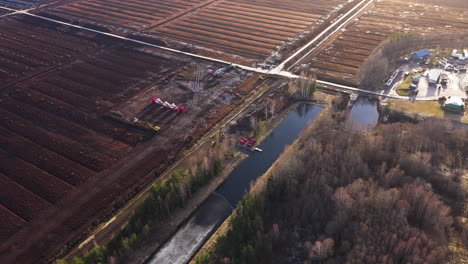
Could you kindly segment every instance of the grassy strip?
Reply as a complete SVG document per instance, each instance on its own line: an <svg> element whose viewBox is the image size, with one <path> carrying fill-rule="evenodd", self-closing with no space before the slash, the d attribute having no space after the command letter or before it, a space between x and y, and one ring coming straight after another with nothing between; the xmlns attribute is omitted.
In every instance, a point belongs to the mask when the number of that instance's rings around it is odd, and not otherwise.
<svg viewBox="0 0 468 264"><path fill-rule="evenodd" d="M391 110L399 111L412 114L418 114L424 116L431 116L440 118L444 118L444 111L441 107L439 102L435 101L416 101L416 102L400 100L388 100L388 104Z"/></svg>
<svg viewBox="0 0 468 264"><path fill-rule="evenodd" d="M403 96L407 96L409 95L410 87L413 81L413 77L414 77L418 74L412 73L411 73L397 88L396 91L398 95Z"/></svg>
<svg viewBox="0 0 468 264"><path fill-rule="evenodd" d="M449 112L442 109L440 103L436 101L419 101L411 102L413 101L395 100L388 100L388 109L394 111L401 112L411 116L418 117L430 117L445 118L457 122L464 124L468 124L468 116L466 113L463 115Z"/></svg>

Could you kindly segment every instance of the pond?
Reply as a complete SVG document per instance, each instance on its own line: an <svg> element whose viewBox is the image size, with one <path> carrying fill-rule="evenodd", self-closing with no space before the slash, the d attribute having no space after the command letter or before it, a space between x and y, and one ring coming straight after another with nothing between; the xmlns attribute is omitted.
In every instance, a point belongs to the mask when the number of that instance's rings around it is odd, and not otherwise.
<svg viewBox="0 0 468 264"><path fill-rule="evenodd" d="M378 102L377 100L359 96L352 108L349 116L346 122L346 126L351 129L363 131L373 129L378 123L379 117L378 106Z"/></svg>

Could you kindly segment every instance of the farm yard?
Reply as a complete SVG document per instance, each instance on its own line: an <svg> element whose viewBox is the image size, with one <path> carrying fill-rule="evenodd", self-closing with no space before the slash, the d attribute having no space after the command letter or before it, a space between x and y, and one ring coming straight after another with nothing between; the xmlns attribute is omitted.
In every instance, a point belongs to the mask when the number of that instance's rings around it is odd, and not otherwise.
<svg viewBox="0 0 468 264"><path fill-rule="evenodd" d="M338 11L346 1L341 0L325 1L311 0L292 1L265 1L228 0L224 1L217 1L206 7L145 31L171 40L176 40L201 47L201 53L216 57L222 52L251 59L264 59L284 46L291 45L300 38L305 36L334 12ZM213 50L218 52L208 52Z"/></svg>
<svg viewBox="0 0 468 264"><path fill-rule="evenodd" d="M462 9L435 7L431 5L410 3L400 0L382 0L375 3L373 7L366 12L362 17L349 26L341 33L340 37L317 55L309 58L304 63L318 70L318 76L323 79L353 85L359 84L359 73L361 65L380 43L389 37L396 36L403 34L419 34L458 33L462 30L468 30L468 21L466 21L466 11Z"/></svg>

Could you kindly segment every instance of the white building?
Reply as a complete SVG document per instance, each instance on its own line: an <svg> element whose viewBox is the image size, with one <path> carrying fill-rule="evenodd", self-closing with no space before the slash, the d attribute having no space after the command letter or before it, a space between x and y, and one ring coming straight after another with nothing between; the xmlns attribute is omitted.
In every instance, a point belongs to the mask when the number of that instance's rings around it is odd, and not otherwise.
<svg viewBox="0 0 468 264"><path fill-rule="evenodd" d="M428 76L428 80L430 84L434 84L438 83L438 82L440 78L440 74L441 76L442 71L438 69L432 69L434 70L430 70Z"/></svg>

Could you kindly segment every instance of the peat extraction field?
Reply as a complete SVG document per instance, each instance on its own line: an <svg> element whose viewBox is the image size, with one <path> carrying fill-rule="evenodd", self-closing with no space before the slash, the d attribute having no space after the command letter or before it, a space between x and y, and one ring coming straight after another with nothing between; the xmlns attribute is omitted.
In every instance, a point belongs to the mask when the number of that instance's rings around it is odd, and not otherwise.
<svg viewBox="0 0 468 264"><path fill-rule="evenodd" d="M0 7L3 7L10 8L18 10L19 9L31 8L38 5L43 4L45 4L52 1L50 0L0 0ZM1 10L0 12L1 14Z"/></svg>
<svg viewBox="0 0 468 264"><path fill-rule="evenodd" d="M125 35L138 35L146 41L173 48L211 57L250 65L258 63L271 65L283 59L310 39L314 37L318 32L341 14L355 5L359 1L335 0L326 0L272 1L260 0L256 1L238 0L189 0L165 1L146 0L142 1L92 0L87 1L79 0L58 2L53 7L42 10L40 14L103 30Z"/></svg>
<svg viewBox="0 0 468 264"><path fill-rule="evenodd" d="M116 29L124 29L141 30L147 28L181 15L187 12L203 6L213 1L211 0L189 0L163 1L145 0L141 1L131 0L127 1L113 0L95 0L85 1L81 0L79 1L69 1L49 11L49 13L74 20L85 21L115 30Z"/></svg>
<svg viewBox="0 0 468 264"><path fill-rule="evenodd" d="M160 26L147 30L151 34L177 40L205 48L202 52L213 56L217 56L216 52L209 52L210 50L217 51L252 59L264 59L276 51L281 52L286 46L291 45L308 35L335 12L342 8L345 1L340 0L324 1L311 0L291 1L281 1L277 0L267 1L226 0L224 1L215 1L209 6L173 20Z"/></svg>
<svg viewBox="0 0 468 264"><path fill-rule="evenodd" d="M95 40L95 34L91 34L66 27L59 27L55 24L45 23L35 18L22 15L12 15L3 19L0 23L0 88L10 83L19 81L26 77L36 74L78 57L85 53L105 47L106 42Z"/></svg>
<svg viewBox="0 0 468 264"><path fill-rule="evenodd" d="M11 11L4 9L0 9L0 16L2 16L7 14L12 13Z"/></svg>
<svg viewBox="0 0 468 264"><path fill-rule="evenodd" d="M320 48L302 61L290 60L291 65L307 64L317 69L319 79L356 85L361 65L383 40L395 34L410 33L437 34L468 29L465 9L445 8L396 0L375 1L356 21L350 9L369 2L342 0L255 0L144 0L140 1L98 0L0 0L0 38L0 263L48 263L83 241L94 227L108 219L141 189L154 180L211 129L243 103L250 103L281 81L273 77L263 77L256 73L272 69L309 42ZM249 73L235 66L230 61L260 68ZM310 42L313 38L330 37L324 45ZM8 15L12 10L4 8L29 9ZM340 18L351 18L338 25ZM339 31L332 28L347 26ZM229 61L224 65L218 59ZM171 51L160 46L176 49Z"/></svg>
<svg viewBox="0 0 468 264"><path fill-rule="evenodd" d="M459 33L468 30L468 22L466 18L468 10L461 8L450 8L417 3L410 3L400 0L383 0L381 1L376 1L373 7L366 12L361 18L350 25L341 33L340 37L336 40L324 50L314 57L307 58L303 61L313 68L318 69L318 74L319 78L336 82L353 85L357 85L359 81L358 75L362 64L380 43L393 35L410 34L421 34L432 35L452 33Z"/></svg>
<svg viewBox="0 0 468 264"><path fill-rule="evenodd" d="M126 201L153 179L157 178L177 157L180 151L188 148L245 99L236 97L235 93L242 92L247 95L256 87L269 84L256 75L227 66L198 60L94 33L18 14L0 19L0 235L0 258L2 263L46 263L76 243L92 227L109 216ZM158 97L167 107L153 102Z"/></svg>

